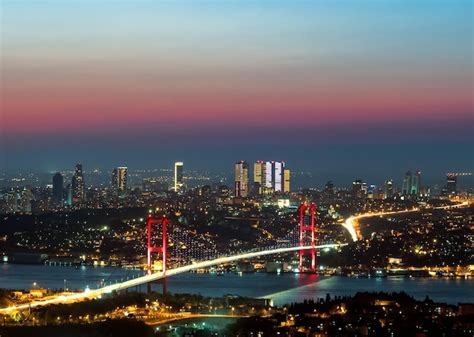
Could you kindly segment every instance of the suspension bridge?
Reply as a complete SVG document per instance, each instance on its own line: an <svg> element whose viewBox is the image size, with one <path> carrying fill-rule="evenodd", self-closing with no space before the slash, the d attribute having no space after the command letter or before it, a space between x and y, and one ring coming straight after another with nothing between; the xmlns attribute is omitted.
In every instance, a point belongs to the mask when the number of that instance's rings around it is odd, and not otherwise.
<svg viewBox="0 0 474 337"><path fill-rule="evenodd" d="M148 233L147 248L147 275L86 291L67 295L62 295L52 298L0 309L0 313L6 313L54 304L68 304L90 299L101 298L102 295L150 283L175 275L205 268L264 256L299 252L299 271L310 270L314 272L316 268L316 251L320 249L341 247L348 244L328 244L316 245L316 204L302 204L299 209L300 220L298 225L299 231L292 230L288 235L293 238L297 235L297 239L285 240L288 246L268 247L221 257L211 257L214 251L213 249L205 255L205 260L195 262L174 268L168 269L168 246L167 227L170 221L165 217L157 218L151 213L147 220ZM355 242L358 238L356 227L356 221L362 218L376 216L393 215L419 211L419 208L405 210L385 212L368 213L348 218L343 224ZM153 243L153 226L161 226L161 245L156 247ZM161 255L162 270L158 272L153 272L153 258L155 254ZM468 201L453 205L435 207L432 209L448 209L469 206ZM303 267L305 254L309 254L311 257L310 268Z"/></svg>

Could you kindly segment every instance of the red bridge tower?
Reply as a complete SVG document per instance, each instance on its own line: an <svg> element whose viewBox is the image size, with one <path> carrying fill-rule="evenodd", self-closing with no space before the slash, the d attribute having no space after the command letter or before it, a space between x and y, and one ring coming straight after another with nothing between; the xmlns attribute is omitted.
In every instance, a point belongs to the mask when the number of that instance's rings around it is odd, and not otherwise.
<svg viewBox="0 0 474 337"><path fill-rule="evenodd" d="M147 270L148 274L152 274L152 264L153 266L152 257L152 253L160 253L162 257L163 273L166 273L167 263L167 235L166 228L169 223L169 221L164 214L160 219L156 219L153 214L149 214L147 220L148 233L147 264ZM162 225L162 246L152 246L152 229L153 225Z"/></svg>
<svg viewBox="0 0 474 337"><path fill-rule="evenodd" d="M316 271L316 259L315 236L316 214L316 205L313 203L310 204L302 203L299 208L300 217L299 246L301 247L305 246L304 242L305 232L309 232L310 240L311 240L310 244L312 248L309 252L311 253L311 269L313 272ZM303 257L306 251L300 248L299 255L299 268L300 272L303 271Z"/></svg>

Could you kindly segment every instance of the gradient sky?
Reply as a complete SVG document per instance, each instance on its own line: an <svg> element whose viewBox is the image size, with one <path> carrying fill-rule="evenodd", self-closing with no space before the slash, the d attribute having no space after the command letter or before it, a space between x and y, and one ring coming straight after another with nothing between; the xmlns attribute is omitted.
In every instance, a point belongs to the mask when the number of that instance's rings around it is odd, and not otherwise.
<svg viewBox="0 0 474 337"><path fill-rule="evenodd" d="M6 170L27 169L52 170L70 167L77 161L92 166L164 167L181 158L191 167L226 169L237 159L280 158L298 170L334 172L336 182L338 175L398 175L410 168L420 168L435 175L445 171L474 169L473 157L474 135L473 6L471 0L413 0L213 1L141 1L81 0L65 1L3 0L1 5L1 168Z"/></svg>

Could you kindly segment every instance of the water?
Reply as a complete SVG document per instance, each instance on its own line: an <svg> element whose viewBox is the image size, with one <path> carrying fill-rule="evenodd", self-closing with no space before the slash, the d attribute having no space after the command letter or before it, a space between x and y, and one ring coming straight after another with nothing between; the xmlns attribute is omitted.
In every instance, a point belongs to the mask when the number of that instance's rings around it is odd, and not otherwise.
<svg viewBox="0 0 474 337"><path fill-rule="evenodd" d="M170 277L167 281L167 290L173 293L192 293L216 297L228 294L232 294L251 297L260 297L271 298L276 305L294 302L299 302L305 299L323 297L328 293L332 296L339 295L352 295L359 291L374 291L397 292L404 291L418 299L424 299L426 295L436 301L454 304L461 302L474 303L474 279L416 278L366 278L326 277L307 274L280 274L254 273L238 275L229 273L224 275L187 273ZM17 289L30 289L35 281L38 287L61 289L65 288L74 289L96 288L103 283L108 283L142 275L143 271L109 267L82 267L78 268L40 265L25 265L3 264L0 268L0 288ZM147 289L143 285L142 290Z"/></svg>
<svg viewBox="0 0 474 337"><path fill-rule="evenodd" d="M213 332L219 332L223 331L228 325L233 323L238 319L234 318L222 318L214 317L212 318L209 317L205 318L194 318L184 319L164 324L160 324L155 326L156 331L161 331L165 330L171 326L176 329L176 333L174 335L182 336L188 331L194 329L202 329L206 328Z"/></svg>

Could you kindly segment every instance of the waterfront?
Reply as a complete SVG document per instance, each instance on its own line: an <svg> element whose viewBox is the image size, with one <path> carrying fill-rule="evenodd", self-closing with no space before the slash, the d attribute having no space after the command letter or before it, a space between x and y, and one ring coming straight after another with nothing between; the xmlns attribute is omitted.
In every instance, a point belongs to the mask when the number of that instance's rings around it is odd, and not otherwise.
<svg viewBox="0 0 474 337"><path fill-rule="evenodd" d="M241 274L227 273L222 276L211 274L188 273L170 277L167 281L167 288L170 293L196 293L205 296L212 296L216 297L229 294L251 297L260 297L271 298L276 305L294 302L299 302L305 299L323 297L328 293L332 296L341 295L352 295L359 291L373 291L396 292L404 291L418 299L424 299L426 295L436 301L454 304L461 302L467 302L474 303L474 295L471 290L474 285L474 279L420 278L351 278L335 276L328 277L305 274L278 274L257 273ZM82 267L78 268L40 265L26 265L4 264L0 266L0 288L15 289L28 289L32 287L34 282L39 287L51 289L61 289L65 288L74 289L96 288L103 283L108 283L142 275L141 271L110 267ZM143 292L147 288L142 286Z"/></svg>
<svg viewBox="0 0 474 337"><path fill-rule="evenodd" d="M238 319L234 318L212 317L207 317L205 318L190 318L178 320L170 323L162 324L158 324L154 326L157 331L164 331L171 330L170 327L175 331L177 335L181 336L187 331L197 329L209 329L210 331L217 332L223 331L228 325L233 323Z"/></svg>

